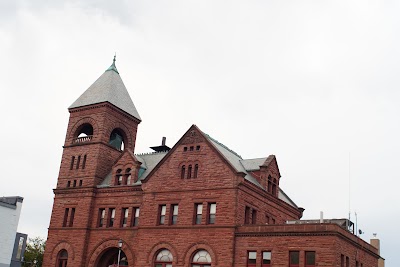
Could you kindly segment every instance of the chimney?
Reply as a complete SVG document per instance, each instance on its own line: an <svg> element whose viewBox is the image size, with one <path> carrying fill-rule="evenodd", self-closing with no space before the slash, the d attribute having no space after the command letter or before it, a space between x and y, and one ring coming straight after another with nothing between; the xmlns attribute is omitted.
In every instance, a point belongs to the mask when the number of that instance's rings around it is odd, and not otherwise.
<svg viewBox="0 0 400 267"><path fill-rule="evenodd" d="M380 240L377 238L376 237L377 234L375 233L373 233L373 237L374 238L370 239L370 244L376 248L378 249L378 254L380 254Z"/></svg>
<svg viewBox="0 0 400 267"><path fill-rule="evenodd" d="M162 144L159 146L149 147L152 149L156 152L168 152L171 148L166 145L166 137L162 137Z"/></svg>

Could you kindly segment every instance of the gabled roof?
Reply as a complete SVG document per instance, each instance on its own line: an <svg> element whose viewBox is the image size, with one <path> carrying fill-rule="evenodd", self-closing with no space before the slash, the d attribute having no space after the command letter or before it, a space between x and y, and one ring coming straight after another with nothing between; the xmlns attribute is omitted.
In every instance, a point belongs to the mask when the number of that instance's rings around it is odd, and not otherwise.
<svg viewBox="0 0 400 267"><path fill-rule="evenodd" d="M223 144L214 139L207 134L204 133L199 130L199 131L216 149L233 169L244 174L246 180L265 190L256 179L249 172L260 170L260 166L268 166L276 156L272 155L268 157L252 159L244 159L238 154ZM180 141L174 145L171 151L165 152L157 152L141 154L135 154L136 159L142 163L140 168L144 170L140 176L138 181L135 185L141 184L141 181L147 178L148 176L163 159L167 154L173 152L175 148ZM285 194L281 188L279 190L278 198L293 207L298 208L298 206ZM104 186L110 184L112 178L107 176L101 185ZM194 127L198 129L194 124L188 131ZM180 140L187 134L186 132L185 134ZM110 172L109 176L111 176Z"/></svg>
<svg viewBox="0 0 400 267"><path fill-rule="evenodd" d="M259 187L265 190L253 176L248 172L253 171L259 171L261 165L268 166L276 156L272 155L263 158L249 159L242 159L242 157L235 152L216 140L209 136L210 135L204 134L212 143L218 150L229 162L238 172L242 172L246 174L245 179ZM279 191L278 198L282 200L293 207L298 208L298 207L284 192L280 187Z"/></svg>
<svg viewBox="0 0 400 267"><path fill-rule="evenodd" d="M108 102L120 109L140 120L141 119L125 86L115 65L115 57L113 63L80 97L68 108L70 109L96 104L104 102Z"/></svg>
<svg viewBox="0 0 400 267"><path fill-rule="evenodd" d="M145 171L141 174L140 178L140 181L145 179L147 176L154 168L165 156L169 152L166 151L162 152L157 152L140 154L136 155L136 158L142 163L141 168Z"/></svg>

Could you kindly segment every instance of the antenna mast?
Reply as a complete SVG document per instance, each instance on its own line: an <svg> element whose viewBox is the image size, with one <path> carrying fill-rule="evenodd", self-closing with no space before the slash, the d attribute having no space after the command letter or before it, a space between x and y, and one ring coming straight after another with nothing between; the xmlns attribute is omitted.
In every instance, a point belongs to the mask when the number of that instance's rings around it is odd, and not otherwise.
<svg viewBox="0 0 400 267"><path fill-rule="evenodd" d="M348 202L349 220L351 220L351 156L349 151L349 156L348 161L349 159L348 174Z"/></svg>

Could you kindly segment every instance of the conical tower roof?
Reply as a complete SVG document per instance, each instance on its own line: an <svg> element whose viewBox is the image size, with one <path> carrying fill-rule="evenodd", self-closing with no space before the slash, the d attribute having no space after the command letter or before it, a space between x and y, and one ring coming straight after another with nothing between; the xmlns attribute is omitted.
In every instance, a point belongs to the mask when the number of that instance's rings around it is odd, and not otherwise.
<svg viewBox="0 0 400 267"><path fill-rule="evenodd" d="M71 109L104 102L108 102L112 104L122 110L140 120L141 120L137 110L123 82L115 65L115 56L112 64L90 87L68 108Z"/></svg>

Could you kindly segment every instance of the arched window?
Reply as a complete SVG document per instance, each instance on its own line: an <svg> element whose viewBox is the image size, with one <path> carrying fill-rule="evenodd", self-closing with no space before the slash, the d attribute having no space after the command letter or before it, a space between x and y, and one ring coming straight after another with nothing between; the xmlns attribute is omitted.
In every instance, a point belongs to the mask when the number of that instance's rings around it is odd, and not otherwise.
<svg viewBox="0 0 400 267"><path fill-rule="evenodd" d="M194 173L193 177L196 178L197 178L198 174L198 164L195 164Z"/></svg>
<svg viewBox="0 0 400 267"><path fill-rule="evenodd" d="M188 168L187 178L190 179L192 176L192 165L189 165Z"/></svg>
<svg viewBox="0 0 400 267"><path fill-rule="evenodd" d="M111 134L110 137L109 144L113 147L121 151L125 150L124 149L124 136L122 131L118 129L114 129Z"/></svg>
<svg viewBox="0 0 400 267"><path fill-rule="evenodd" d="M155 262L155 267L172 267L173 256L172 255L170 251L166 249L160 250L156 257Z"/></svg>
<svg viewBox="0 0 400 267"><path fill-rule="evenodd" d="M120 169L118 169L116 173L115 181L115 185L122 185L122 183L123 177L121 173L123 171Z"/></svg>
<svg viewBox="0 0 400 267"><path fill-rule="evenodd" d="M272 194L275 195L277 194L277 183L276 185L277 181L275 178L273 181L272 190Z"/></svg>
<svg viewBox="0 0 400 267"><path fill-rule="evenodd" d="M124 180L126 181L125 184L130 185L131 183L131 169L129 168L127 168L125 172L126 179Z"/></svg>
<svg viewBox="0 0 400 267"><path fill-rule="evenodd" d="M81 125L77 130L74 137L74 141L75 143L79 143L91 141L93 134L93 126L88 123L84 123L86 124Z"/></svg>
<svg viewBox="0 0 400 267"><path fill-rule="evenodd" d="M271 176L268 176L268 183L267 192L271 193L272 191L272 180Z"/></svg>
<svg viewBox="0 0 400 267"><path fill-rule="evenodd" d="M185 166L184 164L181 168L181 178L184 179L185 177Z"/></svg>
<svg viewBox="0 0 400 267"><path fill-rule="evenodd" d="M211 267L211 257L209 253L205 250L199 250L193 255L191 263L191 267Z"/></svg>
<svg viewBox="0 0 400 267"><path fill-rule="evenodd" d="M57 262L57 267L66 267L67 265L68 255L67 251L63 249L64 250L62 250L58 253Z"/></svg>

